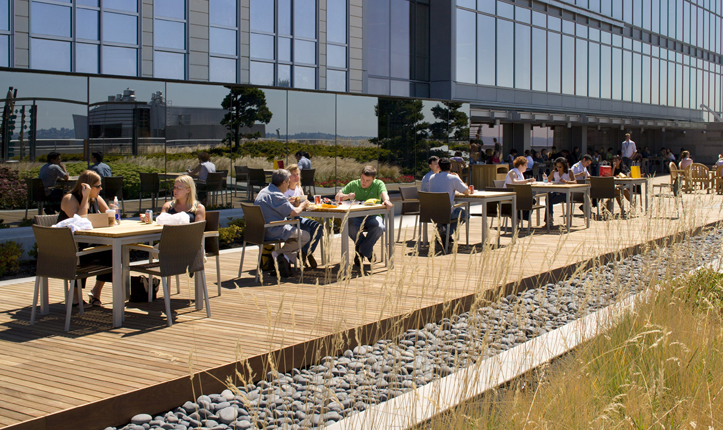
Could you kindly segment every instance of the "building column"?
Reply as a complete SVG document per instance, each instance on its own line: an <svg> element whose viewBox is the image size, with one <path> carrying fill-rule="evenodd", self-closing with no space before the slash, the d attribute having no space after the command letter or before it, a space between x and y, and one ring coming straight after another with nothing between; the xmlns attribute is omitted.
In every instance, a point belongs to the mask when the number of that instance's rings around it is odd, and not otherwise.
<svg viewBox="0 0 723 430"><path fill-rule="evenodd" d="M582 126L581 129L580 147L582 155L583 154L588 154L588 144L587 140L588 132L588 127L586 126Z"/></svg>

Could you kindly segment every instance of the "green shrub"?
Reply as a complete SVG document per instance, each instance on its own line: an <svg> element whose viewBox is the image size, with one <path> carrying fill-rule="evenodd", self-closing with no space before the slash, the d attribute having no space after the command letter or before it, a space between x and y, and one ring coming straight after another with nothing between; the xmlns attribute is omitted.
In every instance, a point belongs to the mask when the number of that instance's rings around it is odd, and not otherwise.
<svg viewBox="0 0 723 430"><path fill-rule="evenodd" d="M221 245L228 245L236 241L240 241L244 235L246 226L244 218L238 218L233 220L232 221L230 217L229 227L225 228L219 228L219 241Z"/></svg>
<svg viewBox="0 0 723 430"><path fill-rule="evenodd" d="M25 181L21 179L16 170L12 170L4 167L0 169L0 209L8 209L21 208L25 206L28 191Z"/></svg>
<svg viewBox="0 0 723 430"><path fill-rule="evenodd" d="M17 272L19 269L19 261L23 251L22 246L18 243L13 241L9 241L0 244L0 277L10 273Z"/></svg>

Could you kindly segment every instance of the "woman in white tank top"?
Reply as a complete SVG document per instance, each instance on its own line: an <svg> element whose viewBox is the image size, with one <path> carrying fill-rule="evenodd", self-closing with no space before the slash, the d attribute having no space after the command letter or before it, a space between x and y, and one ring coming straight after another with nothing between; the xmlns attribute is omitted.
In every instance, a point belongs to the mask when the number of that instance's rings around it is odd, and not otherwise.
<svg viewBox="0 0 723 430"><path fill-rule="evenodd" d="M555 160L555 168L553 178L553 183L558 184L572 183L576 183L575 176L573 172L569 169L569 165L567 159L563 157L560 157Z"/></svg>
<svg viewBox="0 0 723 430"><path fill-rule="evenodd" d="M513 162L514 168L510 170L505 178L504 188L508 188L508 185L519 184L524 184L531 183L535 182L535 178L525 179L523 174L527 169L528 161L525 156L520 156L515 158Z"/></svg>

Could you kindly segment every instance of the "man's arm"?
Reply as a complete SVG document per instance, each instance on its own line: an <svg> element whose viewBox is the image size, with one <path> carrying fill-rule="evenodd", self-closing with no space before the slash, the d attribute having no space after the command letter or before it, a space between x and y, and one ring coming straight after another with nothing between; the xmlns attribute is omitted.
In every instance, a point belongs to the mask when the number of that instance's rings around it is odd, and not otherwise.
<svg viewBox="0 0 723 430"><path fill-rule="evenodd" d="M390 200L387 191L383 191L380 196L381 198L382 204L383 204L388 208L392 207L394 205L393 204Z"/></svg>
<svg viewBox="0 0 723 430"><path fill-rule="evenodd" d="M65 167L62 163L59 163L58 166L60 169L61 170L61 174L59 176L60 179L65 180L67 181L69 178L69 176Z"/></svg>

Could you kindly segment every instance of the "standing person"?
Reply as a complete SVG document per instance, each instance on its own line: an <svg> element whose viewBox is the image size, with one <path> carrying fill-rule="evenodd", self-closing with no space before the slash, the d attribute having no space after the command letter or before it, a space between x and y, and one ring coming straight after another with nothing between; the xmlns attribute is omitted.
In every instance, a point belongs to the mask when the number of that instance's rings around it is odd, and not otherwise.
<svg viewBox="0 0 723 430"><path fill-rule="evenodd" d="M631 159L633 155L637 150L635 142L630 139L631 136L630 133L625 133L625 141L622 142L622 147L621 149L622 153L623 161L626 165L631 165Z"/></svg>
<svg viewBox="0 0 723 430"><path fill-rule="evenodd" d="M205 151L198 154L199 165L194 168L188 170L188 176L198 176L198 180L201 182L205 182L209 173L215 173L216 171L215 164L210 161L210 155Z"/></svg>
<svg viewBox="0 0 723 430"><path fill-rule="evenodd" d="M499 152L501 155L502 149L502 145L498 142L497 138L493 138L493 143L494 147L493 150Z"/></svg>
<svg viewBox="0 0 723 430"><path fill-rule="evenodd" d="M108 177L112 176L111 168L107 164L103 163L104 156L102 152L93 152L91 155L91 161L94 163L89 169L97 173L101 178Z"/></svg>
<svg viewBox="0 0 723 430"><path fill-rule="evenodd" d="M687 168L695 162L690 158L690 152L686 150L685 150L681 152L681 160L679 164L679 169L683 170Z"/></svg>
<svg viewBox="0 0 723 430"><path fill-rule="evenodd" d="M312 168L311 162L310 159L311 158L307 151L297 151L295 155L295 157L297 161L298 168L301 170L307 170Z"/></svg>
<svg viewBox="0 0 723 430"><path fill-rule="evenodd" d="M530 178L534 176L533 173L532 169L535 163L535 162L531 155L531 151L529 150L524 150L524 155L527 161L528 161L527 166L527 171L525 172L525 176L526 178Z"/></svg>
<svg viewBox="0 0 723 430"><path fill-rule="evenodd" d="M99 194L101 190L101 177L96 173L90 170L86 170L80 174L76 183L72 190L63 196L60 206L57 222L79 215L86 215L92 213L103 213L110 208ZM97 276L95 286L88 295L90 306L99 306L103 303L99 300L103 286L107 282L112 282L112 273ZM98 264L106 266L112 266L112 251L105 251L80 257L80 263L85 264ZM83 289L87 280L83 279L75 285ZM79 243L77 248L84 249L91 245ZM74 305L78 304L77 293L72 295Z"/></svg>
<svg viewBox="0 0 723 430"><path fill-rule="evenodd" d="M299 216L303 210L307 208L309 204L308 200L302 202L295 208L284 194L288 189L291 175L288 170L280 169L272 172L271 184L259 192L254 203L260 206L266 223L285 220L289 217ZM273 251L272 256L277 262L280 277L288 277L292 274L289 257L306 245L310 239L309 233L286 223L282 226L265 228L265 240L281 240L285 242L279 253Z"/></svg>
<svg viewBox="0 0 723 430"><path fill-rule="evenodd" d="M354 264L360 267L365 257L372 263L374 245L385 232L385 226L381 216L370 216L365 218L355 217L348 220L348 227L349 235L355 243L355 252ZM379 199L385 207L390 209L393 205L389 198L384 182L376 178L377 171L372 165L367 165L362 170L360 179L349 182L336 195L337 201L346 200L358 200Z"/></svg>
<svg viewBox="0 0 723 430"><path fill-rule="evenodd" d="M310 237L310 241L302 247L302 263L307 267L315 270L318 266L313 254L317 246L323 235L323 231L320 223L311 219L303 217L299 217L301 229L309 233ZM300 185L300 170L296 164L291 164L287 169L290 173L288 189L284 193L294 207L298 207L302 202L303 191Z"/></svg>
<svg viewBox="0 0 723 430"><path fill-rule="evenodd" d="M430 170L423 178L421 182L421 191L425 192L429 192L430 182L431 177L435 174L440 172L439 161L439 157L435 156L431 156L428 160L428 164L430 168Z"/></svg>
<svg viewBox="0 0 723 430"><path fill-rule="evenodd" d="M469 187L455 174L450 174L451 162L449 158L441 158L438 163L440 172L432 176L429 183L429 192L445 192L449 194L450 202L451 206L454 206L454 198L456 191L469 196ZM454 235L459 223L467 222L467 216L466 212L462 207L453 208L451 218L460 220L459 222L450 224L450 238ZM446 225L437 225L440 238L444 237L446 233Z"/></svg>
<svg viewBox="0 0 723 430"><path fill-rule="evenodd" d="M470 159L470 164L478 163L480 159L480 146L477 142L476 140L472 140L471 142L470 140L470 153L469 151Z"/></svg>
<svg viewBox="0 0 723 430"><path fill-rule="evenodd" d="M47 163L40 168L39 177L42 181L45 189L46 203L44 210L46 214L55 214L61 205L61 201L65 194L62 189L55 188L55 184L58 179L67 181L69 176L67 171L61 160L61 154L57 152L50 152L47 156Z"/></svg>

